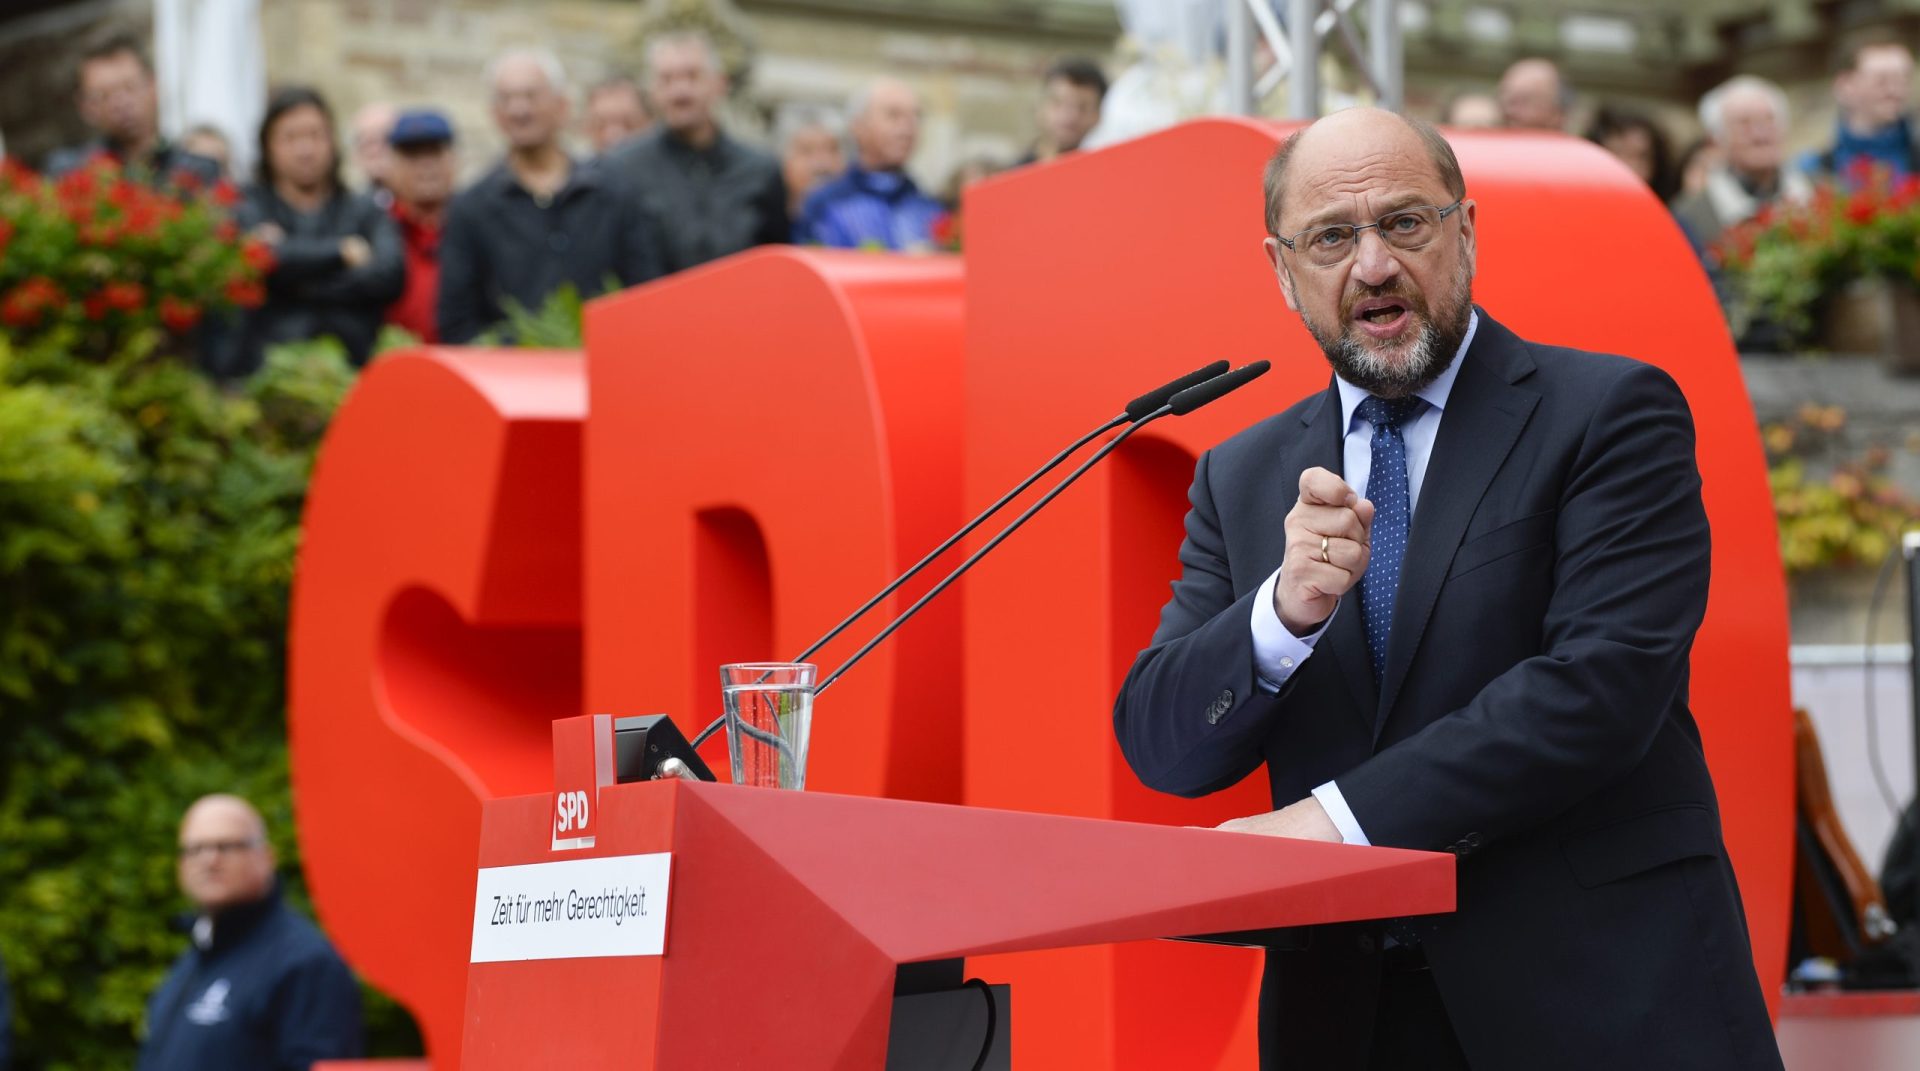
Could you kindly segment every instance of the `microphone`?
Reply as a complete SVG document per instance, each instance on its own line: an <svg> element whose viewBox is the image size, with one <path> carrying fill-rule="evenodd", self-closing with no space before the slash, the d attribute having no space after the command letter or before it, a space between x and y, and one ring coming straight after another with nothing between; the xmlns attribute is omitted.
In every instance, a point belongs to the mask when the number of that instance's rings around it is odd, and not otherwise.
<svg viewBox="0 0 1920 1071"><path fill-rule="evenodd" d="M1000 531L859 649L813 689L817 697L972 567L1142 427L1165 416L1183 416L1217 400L1267 372L1270 367L1269 361L1261 360L1172 393L1162 404L1131 421L1125 428Z"/></svg>
<svg viewBox="0 0 1920 1071"><path fill-rule="evenodd" d="M1124 424L1140 421L1170 403L1171 399L1228 373L1229 363L1221 359L1197 369L1129 401L1121 412L1085 434L1057 454L882 589L800 653L793 661L804 662L998 512L1098 436ZM706 727L690 743L696 749L725 722L724 716Z"/></svg>

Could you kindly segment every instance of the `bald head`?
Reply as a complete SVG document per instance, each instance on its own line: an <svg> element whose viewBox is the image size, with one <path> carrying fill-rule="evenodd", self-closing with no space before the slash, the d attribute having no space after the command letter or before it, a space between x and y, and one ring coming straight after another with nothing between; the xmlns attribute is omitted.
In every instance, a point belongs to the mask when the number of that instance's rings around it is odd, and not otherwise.
<svg viewBox="0 0 1920 1071"><path fill-rule="evenodd" d="M1362 107L1343 110L1313 122L1285 140L1269 161L1264 178L1265 221L1270 235L1291 235L1284 211L1297 177L1339 174L1372 159L1386 159L1404 153L1404 159L1429 166L1432 180L1448 194L1449 201L1465 196L1464 180L1451 146L1435 128L1425 122L1382 109Z"/></svg>
<svg viewBox="0 0 1920 1071"><path fill-rule="evenodd" d="M872 171L894 171L902 169L911 157L917 143L920 115L919 99L914 90L904 82L893 78L879 78L857 95L848 110L852 117L851 128L862 168Z"/></svg>
<svg viewBox="0 0 1920 1071"><path fill-rule="evenodd" d="M183 893L203 912L214 913L263 898L272 886L274 859L261 815L249 802L234 795L216 794L203 797L189 807L181 823L179 838L179 880Z"/></svg>
<svg viewBox="0 0 1920 1071"><path fill-rule="evenodd" d="M1509 67L1499 83L1498 98L1506 125L1515 128L1561 131L1565 128L1567 108L1570 102L1568 88L1555 64L1546 59L1532 58L1518 61Z"/></svg>

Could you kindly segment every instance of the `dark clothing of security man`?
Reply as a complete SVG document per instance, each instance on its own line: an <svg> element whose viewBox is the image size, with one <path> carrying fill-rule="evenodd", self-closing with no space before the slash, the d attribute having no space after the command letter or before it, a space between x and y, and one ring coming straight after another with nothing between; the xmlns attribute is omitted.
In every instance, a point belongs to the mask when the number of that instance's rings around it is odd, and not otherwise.
<svg viewBox="0 0 1920 1071"><path fill-rule="evenodd" d="M778 160L769 154L746 145L716 130L710 143L698 148L669 128L657 128L611 151L607 164L631 182L652 217L661 223L665 271L674 272L756 246L788 242L787 193Z"/></svg>
<svg viewBox="0 0 1920 1071"><path fill-rule="evenodd" d="M148 1034L136 1071L303 1071L317 1060L362 1056L363 1036L360 990L350 970L313 924L287 908L276 887L265 899L192 923L193 945L179 959L148 1005Z"/></svg>
<svg viewBox="0 0 1920 1071"><path fill-rule="evenodd" d="M1432 128L1380 110L1351 109L1318 121L1284 145L1268 169L1267 251L1282 290L1334 367L1330 387L1231 438L1199 458L1172 599L1122 687L1113 716L1122 754L1148 787L1190 797L1228 788L1264 765L1276 811L1224 822L1225 831L1455 853L1458 910L1435 918L1301 928L1268 956L1260 1003L1262 1068L1472 1068L1478 1071L1668 1068L1747 1070L1781 1067L1688 691L1689 654L1707 603L1710 538L1687 403L1668 374L1637 361L1528 342L1471 305L1476 213L1451 150Z"/></svg>

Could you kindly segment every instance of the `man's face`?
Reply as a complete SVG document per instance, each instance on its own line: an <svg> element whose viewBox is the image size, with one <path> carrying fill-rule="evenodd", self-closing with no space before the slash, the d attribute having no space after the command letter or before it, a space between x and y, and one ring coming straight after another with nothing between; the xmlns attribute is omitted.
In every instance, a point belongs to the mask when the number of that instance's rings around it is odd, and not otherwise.
<svg viewBox="0 0 1920 1071"><path fill-rule="evenodd" d="M1095 88L1079 85L1065 78L1056 77L1046 83L1040 113L1040 124L1047 141L1059 152L1076 151L1101 118L1101 98Z"/></svg>
<svg viewBox="0 0 1920 1071"><path fill-rule="evenodd" d="M865 109L854 120L853 133L864 166L871 170L896 170L904 167L912 155L917 142L920 114L917 97L910 88L901 83L888 81L876 85L870 94Z"/></svg>
<svg viewBox="0 0 1920 1071"><path fill-rule="evenodd" d="M275 859L256 815L240 801L217 797L201 801L191 808L182 824L179 837L178 878L183 894L202 911L215 912L261 899L271 887Z"/></svg>
<svg viewBox="0 0 1920 1071"><path fill-rule="evenodd" d="M157 98L153 78L133 52L119 52L84 62L80 69L77 109L87 126L111 142L135 145L151 138L157 129Z"/></svg>
<svg viewBox="0 0 1920 1071"><path fill-rule="evenodd" d="M832 132L822 127L809 127L794 133L787 141L782 161L785 180L790 191L804 192L845 170L844 155L840 139Z"/></svg>
<svg viewBox="0 0 1920 1071"><path fill-rule="evenodd" d="M1855 69L1841 74L1836 85L1836 95L1843 109L1856 124L1871 129L1883 128L1897 121L1908 109L1914 66L1912 54L1898 44L1862 50Z"/></svg>
<svg viewBox="0 0 1920 1071"><path fill-rule="evenodd" d="M713 122L714 111L726 92L726 80L717 68L717 62L705 46L695 41L669 39L655 44L650 54L649 91L661 121L672 131L687 133L703 130Z"/></svg>
<svg viewBox="0 0 1920 1071"><path fill-rule="evenodd" d="M1727 163L1736 170L1752 175L1769 175L1780 167L1784 157L1784 133L1779 116L1767 96L1757 91L1741 90L1727 95L1722 106L1723 129L1721 140Z"/></svg>
<svg viewBox="0 0 1920 1071"><path fill-rule="evenodd" d="M267 151L275 179L299 189L312 189L324 183L334 168L334 150L332 134L325 115L317 108L310 105L300 105L282 114L274 124L268 138Z"/></svg>
<svg viewBox="0 0 1920 1071"><path fill-rule="evenodd" d="M637 88L622 84L604 87L591 95L586 106L586 130L589 141L596 153L603 153L614 146L644 131L651 122Z"/></svg>
<svg viewBox="0 0 1920 1071"><path fill-rule="evenodd" d="M537 149L553 144L566 124L569 108L566 97L553 86L539 63L524 57L510 57L498 66L493 88L492 109L496 125L513 148L521 150Z"/></svg>
<svg viewBox="0 0 1920 1071"><path fill-rule="evenodd" d="M454 148L448 143L441 142L395 147L391 177L394 195L401 203L418 208L437 208L450 200L454 191L456 166Z"/></svg>
<svg viewBox="0 0 1920 1071"><path fill-rule="evenodd" d="M388 138L398 114L392 107L384 104L369 104L354 115L350 131L353 159L356 166L369 181L385 185L389 182L393 156Z"/></svg>
<svg viewBox="0 0 1920 1071"><path fill-rule="evenodd" d="M1560 131L1564 128L1565 117L1561 105L1561 82L1556 68L1544 61L1533 60L1518 62L1505 73L1498 87L1498 100L1506 123L1509 127Z"/></svg>
<svg viewBox="0 0 1920 1071"><path fill-rule="evenodd" d="M1403 397L1427 384L1451 363L1469 322L1474 264L1474 205L1470 201L1438 223L1430 241L1418 250L1390 246L1375 228L1362 231L1343 259L1326 265L1269 237L1264 243L1289 307L1298 313L1341 377L1382 397ZM1287 237L1328 224L1366 224L1403 209L1429 205L1445 207L1454 201L1420 138L1392 113L1357 108L1319 121L1298 144L1290 165L1278 231Z"/></svg>

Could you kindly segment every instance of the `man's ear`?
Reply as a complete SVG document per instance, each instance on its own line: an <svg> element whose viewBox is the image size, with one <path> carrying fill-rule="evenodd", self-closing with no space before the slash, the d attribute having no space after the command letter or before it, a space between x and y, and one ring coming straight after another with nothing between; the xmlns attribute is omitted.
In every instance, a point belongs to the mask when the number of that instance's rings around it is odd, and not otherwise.
<svg viewBox="0 0 1920 1071"><path fill-rule="evenodd" d="M1477 202L1470 200L1465 200L1460 210L1461 220L1461 235L1463 246L1463 252L1470 270L1474 268L1477 247L1476 238Z"/></svg>
<svg viewBox="0 0 1920 1071"><path fill-rule="evenodd" d="M1277 238L1270 236L1263 240L1263 249L1282 291L1284 300L1291 311L1299 312L1299 306L1295 292L1294 280L1282 258L1282 248Z"/></svg>

